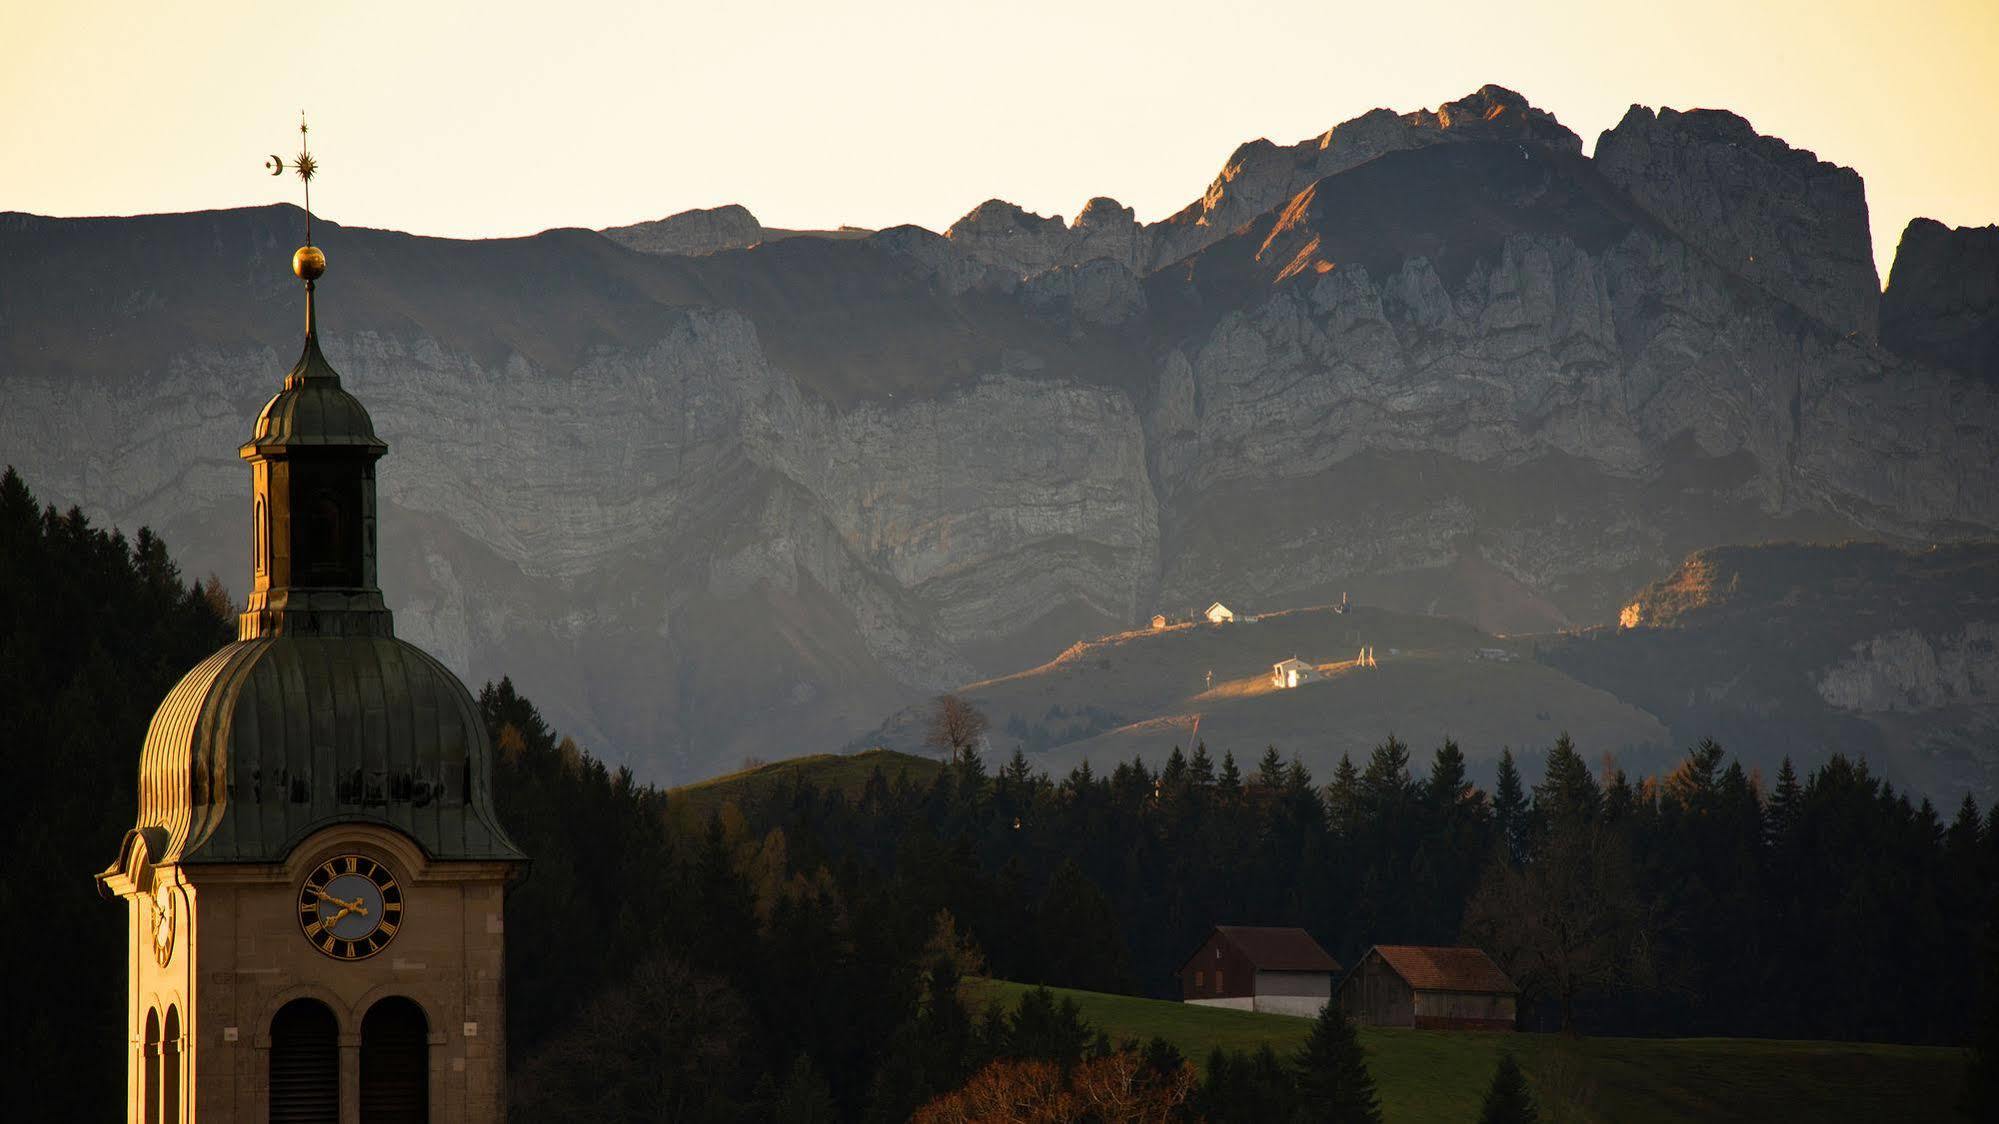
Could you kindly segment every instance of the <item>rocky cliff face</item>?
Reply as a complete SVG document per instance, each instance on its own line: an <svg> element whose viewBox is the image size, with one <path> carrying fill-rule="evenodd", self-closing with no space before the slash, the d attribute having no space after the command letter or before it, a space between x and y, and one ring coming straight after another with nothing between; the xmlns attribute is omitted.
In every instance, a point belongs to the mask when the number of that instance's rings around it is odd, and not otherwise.
<svg viewBox="0 0 1999 1124"><path fill-rule="evenodd" d="M1762 286L1840 332L1875 338L1879 320L1880 284L1873 260L1864 188L1859 174L1757 133L1744 118L1721 110L1653 110L1634 105L1617 127L1602 134L1595 155L1596 167L1690 244L1735 273Z"/></svg>
<svg viewBox="0 0 1999 1124"><path fill-rule="evenodd" d="M1934 638L1914 629L1901 629L1877 635L1854 645L1850 656L1823 670L1815 687L1830 706L1861 712L1922 713L1953 706L1991 706L1999 702L1999 622L1975 621L1956 631Z"/></svg>
<svg viewBox="0 0 1999 1124"><path fill-rule="evenodd" d="M1930 219L1912 220L1902 236L1881 309L1881 338L1884 346L1912 358L1999 384L1999 226L1952 229Z"/></svg>
<svg viewBox="0 0 1999 1124"><path fill-rule="evenodd" d="M943 236L907 227L843 239L803 236L703 254L643 252L588 231L469 243L324 227L332 270L321 290L327 353L369 405L393 451L382 467L384 582L401 630L475 681L510 672L564 729L662 780L841 742L924 693L1036 663L1076 640L1219 597L1254 611L1354 597L1511 631L1614 619L1627 594L1702 545L1780 537L1939 540L1992 534L1999 523L1999 388L1889 352L1837 326L1711 251L1726 235L1621 185L1546 113L1494 87L1432 113L1368 115L1304 146L1237 160L1197 206L1151 228L1097 199L1072 224L989 203ZM0 308L0 451L42 495L128 526L154 524L193 565L240 583L247 487L232 451L283 368L299 310L281 265L295 238L296 212L276 209L122 220L0 219L9 298ZM1803 207L1778 178L1759 214ZM171 271L126 269L139 247Z"/></svg>

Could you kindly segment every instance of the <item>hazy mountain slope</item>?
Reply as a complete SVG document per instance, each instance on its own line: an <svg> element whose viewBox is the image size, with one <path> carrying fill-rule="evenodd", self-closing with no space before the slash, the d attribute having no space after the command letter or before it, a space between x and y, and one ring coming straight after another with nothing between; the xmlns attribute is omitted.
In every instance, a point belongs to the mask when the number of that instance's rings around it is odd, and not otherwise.
<svg viewBox="0 0 1999 1124"><path fill-rule="evenodd" d="M1932 540L1991 535L1999 521L1999 388L1887 352L1715 255L1720 234L1658 200L1712 196L1713 161L1666 162L1675 190L1637 200L1548 115L1496 86L1432 113L1367 115L1279 158L1243 157L1193 212L1142 229L1108 200L1053 228L996 207L948 238L907 226L849 239L795 237L695 256L637 251L587 230L472 243L315 224L333 266L321 290L326 347L393 447L382 469L385 581L402 629L472 679L512 671L560 726L652 778L679 779L846 740L902 701L1024 666L1073 641L1222 596L1269 609L1325 602L1345 588L1382 607L1447 612L1503 632L1610 620L1626 594L1703 545L1774 538ZM293 355L300 299L282 266L300 227L295 208L127 219L0 218L0 450L56 502L169 532L195 567L241 584L247 481L232 452ZM1785 164L1765 183L1754 161L1729 167L1727 189L1796 209ZM1800 252L1786 269L1799 294L1838 290L1841 263Z"/></svg>
<svg viewBox="0 0 1999 1124"><path fill-rule="evenodd" d="M1691 556L1675 573L1641 591L1623 611L1623 624L1541 644L1544 662L1659 714L1680 741L1711 735L1763 765L1770 776L1784 753L1813 762L1831 749L1864 755L1902 782L1947 800L1968 789L1989 800L1999 781L1999 547L1987 544L1905 551L1870 543L1831 547L1782 544L1710 549Z"/></svg>
<svg viewBox="0 0 1999 1124"><path fill-rule="evenodd" d="M1127 397L1090 381L1116 370L1079 361L1077 340L1032 317L999 318L984 297L931 286L913 259L870 244L798 240L752 254L686 259L639 255L583 231L468 244L320 224L335 269L321 285L322 334L330 357L372 409L393 452L382 468L384 580L402 630L476 679L509 671L544 690L558 724L655 772L691 777L769 747L820 744L867 725L918 685L954 683L974 673L958 649L1004 641L992 614L1030 626L1045 614L1081 609L1091 629L1127 617L1150 568L1151 506L1139 424ZM280 262L289 208L77 224L15 216L0 233L16 292L0 347L11 408L0 421L0 455L38 473L56 503L82 502L127 527L149 522L189 544L190 565L241 581L246 479L233 451L282 373L298 331L296 286L249 281L258 263ZM50 326L79 309L107 309L67 341ZM124 267L140 251L175 264L168 275ZM50 236L67 227L90 231L74 243Z"/></svg>

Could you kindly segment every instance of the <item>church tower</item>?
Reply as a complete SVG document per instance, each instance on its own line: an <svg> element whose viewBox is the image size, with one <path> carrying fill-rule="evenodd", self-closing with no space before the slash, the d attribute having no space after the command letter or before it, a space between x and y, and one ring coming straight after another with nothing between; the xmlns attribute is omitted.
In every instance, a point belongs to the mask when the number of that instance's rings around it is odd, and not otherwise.
<svg viewBox="0 0 1999 1124"><path fill-rule="evenodd" d="M501 1120L504 1115L504 891L527 861L502 830L493 802L492 750L474 699L439 661L396 637L377 580L376 462L387 452L363 407L320 353L313 286L327 266L309 231L292 265L306 287L304 351L238 451L252 471L251 589L235 640L186 674L154 714L141 755L138 820L98 885L129 909L128 1116L136 1124L226 1121L331 1124ZM312 159L302 151L296 169L309 179Z"/></svg>

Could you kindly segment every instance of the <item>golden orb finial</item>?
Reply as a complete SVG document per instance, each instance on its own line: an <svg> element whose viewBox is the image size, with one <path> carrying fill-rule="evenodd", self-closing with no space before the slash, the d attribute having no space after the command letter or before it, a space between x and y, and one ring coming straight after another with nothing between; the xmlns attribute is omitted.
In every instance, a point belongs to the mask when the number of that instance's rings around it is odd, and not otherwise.
<svg viewBox="0 0 1999 1124"><path fill-rule="evenodd" d="M296 251L292 260L292 269L296 276L308 282L314 281L326 272L326 256L317 246L305 245Z"/></svg>

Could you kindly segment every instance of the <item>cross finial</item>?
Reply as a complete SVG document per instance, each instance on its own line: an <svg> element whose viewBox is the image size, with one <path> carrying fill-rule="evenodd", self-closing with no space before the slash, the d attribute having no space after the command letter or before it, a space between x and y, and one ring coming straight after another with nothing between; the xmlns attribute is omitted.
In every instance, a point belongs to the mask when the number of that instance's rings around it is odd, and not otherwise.
<svg viewBox="0 0 1999 1124"><path fill-rule="evenodd" d="M304 184L306 234L305 243L308 247L312 245L310 226L311 220L310 183L320 166L309 150L308 139L309 128L302 109L299 130L301 134L301 147L296 157L289 161L274 153L267 159L264 165L274 177L292 170Z"/></svg>

